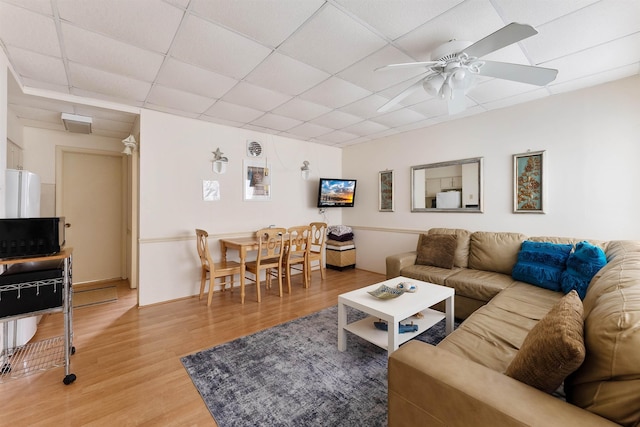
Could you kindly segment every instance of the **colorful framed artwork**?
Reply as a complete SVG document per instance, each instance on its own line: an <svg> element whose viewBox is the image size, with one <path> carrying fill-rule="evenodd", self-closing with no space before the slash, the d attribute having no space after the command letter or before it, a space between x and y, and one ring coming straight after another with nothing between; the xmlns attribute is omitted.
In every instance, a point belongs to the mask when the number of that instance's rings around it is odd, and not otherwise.
<svg viewBox="0 0 640 427"><path fill-rule="evenodd" d="M513 213L545 213L546 205L546 177L545 170L546 166L545 151L537 151L513 155L513 177L514 182L513 209Z"/></svg>
<svg viewBox="0 0 640 427"><path fill-rule="evenodd" d="M394 212L394 181L393 170L387 170L379 172L379 203L378 210L381 212Z"/></svg>
<svg viewBox="0 0 640 427"><path fill-rule="evenodd" d="M244 160L243 169L243 186L244 200L253 201L266 201L271 199L271 178L269 165L264 161Z"/></svg>

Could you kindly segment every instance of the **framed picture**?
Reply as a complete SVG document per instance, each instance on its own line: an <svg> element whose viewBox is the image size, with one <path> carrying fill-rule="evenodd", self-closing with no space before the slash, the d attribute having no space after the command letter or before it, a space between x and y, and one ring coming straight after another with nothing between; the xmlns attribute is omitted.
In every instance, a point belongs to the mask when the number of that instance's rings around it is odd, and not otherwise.
<svg viewBox="0 0 640 427"><path fill-rule="evenodd" d="M269 166L265 161L244 160L243 169L243 186L244 200L257 201L263 201L270 200L271 196L271 178Z"/></svg>
<svg viewBox="0 0 640 427"><path fill-rule="evenodd" d="M536 151L513 155L513 178L514 182L513 209L513 213L545 213L546 203L546 177L545 170L546 166L545 151Z"/></svg>
<svg viewBox="0 0 640 427"><path fill-rule="evenodd" d="M378 210L381 212L394 212L394 183L393 170L387 170L379 172L379 203Z"/></svg>

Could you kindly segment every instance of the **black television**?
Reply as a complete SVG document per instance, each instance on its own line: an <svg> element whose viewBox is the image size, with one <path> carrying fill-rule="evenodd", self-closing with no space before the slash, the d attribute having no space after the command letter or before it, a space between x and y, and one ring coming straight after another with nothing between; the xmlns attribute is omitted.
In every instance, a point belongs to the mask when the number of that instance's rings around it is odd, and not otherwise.
<svg viewBox="0 0 640 427"><path fill-rule="evenodd" d="M356 189L356 180L352 179L324 178L320 178L319 183L317 206L318 208L339 207L353 207L354 205Z"/></svg>

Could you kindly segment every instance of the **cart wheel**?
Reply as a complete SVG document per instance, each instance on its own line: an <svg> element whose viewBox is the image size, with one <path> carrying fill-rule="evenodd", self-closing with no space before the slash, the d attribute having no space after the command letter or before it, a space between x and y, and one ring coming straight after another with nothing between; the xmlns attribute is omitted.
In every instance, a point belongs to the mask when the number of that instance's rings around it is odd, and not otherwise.
<svg viewBox="0 0 640 427"><path fill-rule="evenodd" d="M71 355L75 354L76 350L75 346L72 346L71 349L70 353Z"/></svg>
<svg viewBox="0 0 640 427"><path fill-rule="evenodd" d="M10 373L11 371L11 364L7 363L3 365L2 366L0 369L0 375L4 375Z"/></svg>
<svg viewBox="0 0 640 427"><path fill-rule="evenodd" d="M68 385L75 381L76 379L76 375L74 374L70 374L64 377L63 382L66 385Z"/></svg>

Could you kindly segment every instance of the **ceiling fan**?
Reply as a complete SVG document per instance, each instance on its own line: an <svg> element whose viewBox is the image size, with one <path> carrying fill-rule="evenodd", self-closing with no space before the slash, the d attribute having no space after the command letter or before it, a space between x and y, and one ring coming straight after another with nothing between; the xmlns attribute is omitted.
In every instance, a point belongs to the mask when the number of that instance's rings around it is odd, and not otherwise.
<svg viewBox="0 0 640 427"><path fill-rule="evenodd" d="M433 51L431 57L436 59L429 61L393 64L376 69L376 71L420 67L427 69L426 75L379 108L378 113L387 111L421 87L432 96L436 96L448 102L449 114L456 114L465 110L466 106L465 95L473 86L476 75L491 77L542 86L546 85L556 78L558 70L534 66L484 60L478 58L507 46L525 39L538 33L531 25L512 23L474 43L452 40L440 46Z"/></svg>

